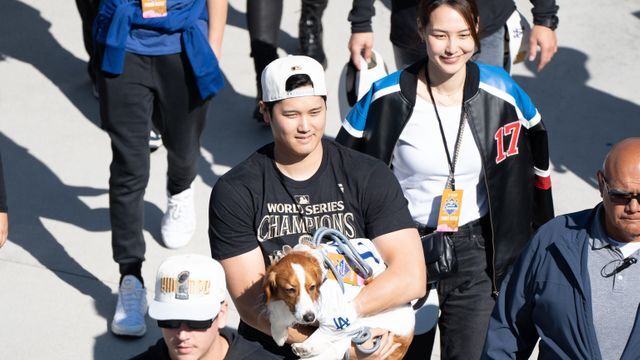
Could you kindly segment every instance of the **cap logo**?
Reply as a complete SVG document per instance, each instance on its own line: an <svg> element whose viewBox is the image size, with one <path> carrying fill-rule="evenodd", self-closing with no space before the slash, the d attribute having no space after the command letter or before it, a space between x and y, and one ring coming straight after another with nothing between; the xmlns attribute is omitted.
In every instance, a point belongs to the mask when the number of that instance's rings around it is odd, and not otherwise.
<svg viewBox="0 0 640 360"><path fill-rule="evenodd" d="M180 272L177 277L161 277L160 292L166 294L175 294L175 298L181 300L189 300L190 295L209 295L211 282L208 280L198 280L190 279L190 275L189 271Z"/></svg>
<svg viewBox="0 0 640 360"><path fill-rule="evenodd" d="M189 298L189 271L183 271L178 275L177 279L178 283L178 287L175 296L176 299L184 300L188 300Z"/></svg>
<svg viewBox="0 0 640 360"><path fill-rule="evenodd" d="M293 66L291 67L291 71L297 71L302 70L302 66L298 65Z"/></svg>

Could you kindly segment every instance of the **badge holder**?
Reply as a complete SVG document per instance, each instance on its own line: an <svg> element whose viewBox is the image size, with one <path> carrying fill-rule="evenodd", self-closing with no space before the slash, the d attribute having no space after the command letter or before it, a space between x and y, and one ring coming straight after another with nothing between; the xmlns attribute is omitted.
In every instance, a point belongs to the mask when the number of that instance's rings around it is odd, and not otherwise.
<svg viewBox="0 0 640 360"><path fill-rule="evenodd" d="M151 18L163 17L167 16L167 0L141 0L142 13L142 17L146 19Z"/></svg>
<svg viewBox="0 0 640 360"><path fill-rule="evenodd" d="M425 77L427 81L427 87L438 123L441 134L449 168L449 174L445 188L442 194L438 217L437 232L454 232L458 231L462 202L463 190L455 188L455 168L459 154L464 128L464 98L461 104L461 108L459 126L454 149L453 159L451 159L441 120L431 88L428 72L428 66L425 64Z"/></svg>

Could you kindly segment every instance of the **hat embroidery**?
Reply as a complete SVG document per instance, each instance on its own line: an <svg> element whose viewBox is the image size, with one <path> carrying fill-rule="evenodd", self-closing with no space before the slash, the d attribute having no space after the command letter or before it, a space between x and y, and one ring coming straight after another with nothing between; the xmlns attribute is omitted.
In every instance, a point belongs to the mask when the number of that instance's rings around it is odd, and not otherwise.
<svg viewBox="0 0 640 360"><path fill-rule="evenodd" d="M180 273L179 272L177 279L178 285L177 290L175 294L175 298L181 300L188 300L189 298L189 271L184 271Z"/></svg>
<svg viewBox="0 0 640 360"><path fill-rule="evenodd" d="M211 284L210 280L198 279L194 279L190 278L190 274L188 271L184 271L176 277L161 277L160 289L161 293L175 293L175 299L188 299L188 295L184 298L185 294L198 295L196 296L208 295L210 292ZM182 275L186 278L181 279Z"/></svg>

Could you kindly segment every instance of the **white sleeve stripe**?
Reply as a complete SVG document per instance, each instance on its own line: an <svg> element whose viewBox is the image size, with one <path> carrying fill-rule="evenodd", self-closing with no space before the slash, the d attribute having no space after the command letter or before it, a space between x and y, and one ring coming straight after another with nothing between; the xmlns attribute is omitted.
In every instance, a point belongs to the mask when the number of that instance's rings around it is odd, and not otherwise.
<svg viewBox="0 0 640 360"><path fill-rule="evenodd" d="M397 84L396 85L390 86L379 90L374 93L372 97L371 102L372 103L381 97L392 93L400 91L400 86L401 85Z"/></svg>
<svg viewBox="0 0 640 360"><path fill-rule="evenodd" d="M513 106L516 110L518 118L523 126L528 129L538 124L541 118L537 110L536 109L536 114L531 120L527 120L522 113L520 109L517 105L515 98L508 93L482 82L481 81L479 87L493 95L498 97L506 101Z"/></svg>
<svg viewBox="0 0 640 360"><path fill-rule="evenodd" d="M541 120L541 116L537 110L536 108L536 113L534 117L530 120L527 122L526 120L522 121L521 120L522 125L526 127L528 129L536 126Z"/></svg>
<svg viewBox="0 0 640 360"><path fill-rule="evenodd" d="M362 130L358 130L352 127L348 120L346 118L342 121L342 125L345 130L352 136L356 138L362 138L363 136L363 132Z"/></svg>
<svg viewBox="0 0 640 360"><path fill-rule="evenodd" d="M542 170L536 167L534 167L534 171L536 176L543 177L549 177L551 173L551 171L550 169L544 170Z"/></svg>

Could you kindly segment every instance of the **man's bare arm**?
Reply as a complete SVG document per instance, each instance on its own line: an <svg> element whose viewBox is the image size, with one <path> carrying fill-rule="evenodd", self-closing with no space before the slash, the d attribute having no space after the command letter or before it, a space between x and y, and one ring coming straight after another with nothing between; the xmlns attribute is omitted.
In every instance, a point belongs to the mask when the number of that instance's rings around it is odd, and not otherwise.
<svg viewBox="0 0 640 360"><path fill-rule="evenodd" d="M368 285L364 287L354 300L354 305L359 315L366 316L378 313L394 307L402 305L424 296L426 289L426 268L420 239L417 230L412 228L407 228L377 237L373 241L388 268Z"/></svg>
<svg viewBox="0 0 640 360"><path fill-rule="evenodd" d="M271 335L270 324L267 311L264 300L262 284L263 278L266 270L260 247L246 253L220 261L223 267L226 275L228 291L243 321L252 327L268 335ZM289 329L288 343L301 342L305 340L315 329L303 326L297 326Z"/></svg>

